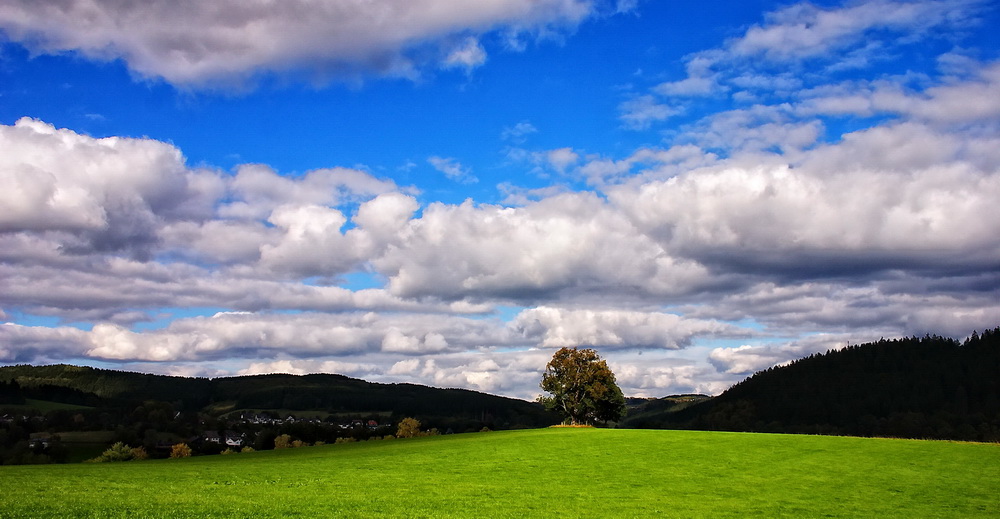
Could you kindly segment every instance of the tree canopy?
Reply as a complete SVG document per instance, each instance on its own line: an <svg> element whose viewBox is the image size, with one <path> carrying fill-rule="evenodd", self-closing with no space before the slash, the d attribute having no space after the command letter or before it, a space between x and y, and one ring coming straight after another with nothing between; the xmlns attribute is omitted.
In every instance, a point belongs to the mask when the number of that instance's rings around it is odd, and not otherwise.
<svg viewBox="0 0 1000 519"><path fill-rule="evenodd" d="M552 395L538 399L548 408L559 412L574 425L589 424L599 421L618 421L625 414L625 400L612 371L593 349L581 349L564 347L557 351L547 365L542 377L541 388Z"/></svg>

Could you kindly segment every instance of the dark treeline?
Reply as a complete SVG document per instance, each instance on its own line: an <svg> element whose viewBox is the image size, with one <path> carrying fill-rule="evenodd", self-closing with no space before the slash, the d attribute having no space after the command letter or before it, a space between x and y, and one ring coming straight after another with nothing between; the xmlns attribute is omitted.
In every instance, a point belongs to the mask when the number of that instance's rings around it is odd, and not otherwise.
<svg viewBox="0 0 1000 519"><path fill-rule="evenodd" d="M976 333L962 343L948 338L930 336L878 341L811 356L757 373L732 387L719 396L681 409L671 408L659 414L639 414L625 421L624 426L693 429L946 439L977 441L1000 441L1000 327L980 334Z"/></svg>
<svg viewBox="0 0 1000 519"><path fill-rule="evenodd" d="M108 443L120 441L132 446L144 446L151 456L163 455L170 442L193 442L196 453L213 454L225 447L198 440L209 432L237 434L256 450L273 448L274 437L285 434L307 443L323 442L330 443L342 439L362 440L396 433L393 425L405 417L416 417L426 429L434 428L443 433L547 426L559 421L539 404L461 389L441 389L411 384L378 384L339 375L264 375L208 379L164 376L63 365L43 366L18 365L0 368L0 463L34 463L66 460L66 451L59 435L79 437L79 433L104 433ZM260 414L283 420L265 423L250 423L244 416ZM285 420L289 414L312 419Z"/></svg>

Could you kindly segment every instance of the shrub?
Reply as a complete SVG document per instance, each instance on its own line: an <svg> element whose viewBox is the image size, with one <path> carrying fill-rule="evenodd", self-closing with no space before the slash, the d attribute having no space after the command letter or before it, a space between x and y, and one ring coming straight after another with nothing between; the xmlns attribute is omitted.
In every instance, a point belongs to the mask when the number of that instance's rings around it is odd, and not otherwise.
<svg viewBox="0 0 1000 519"><path fill-rule="evenodd" d="M149 458L148 454L144 447L140 446L131 449L132 456L132 460L145 460Z"/></svg>
<svg viewBox="0 0 1000 519"><path fill-rule="evenodd" d="M183 443L179 443L172 446L170 456L171 459L176 459L190 457L192 454L192 450L187 444Z"/></svg>
<svg viewBox="0 0 1000 519"><path fill-rule="evenodd" d="M231 448L227 448L219 454L226 455L237 453L237 451L236 451Z"/></svg>
<svg viewBox="0 0 1000 519"><path fill-rule="evenodd" d="M134 449L122 442L117 442L107 449L99 456L87 461L92 462L115 462L130 461L134 459ZM143 449L142 453L146 453Z"/></svg>
<svg viewBox="0 0 1000 519"><path fill-rule="evenodd" d="M255 452L255 450L253 447L249 446L246 446L242 448L240 452L242 453L246 453Z"/></svg>
<svg viewBox="0 0 1000 519"><path fill-rule="evenodd" d="M409 438L417 436L420 434L420 422L414 418L408 417L400 421L396 435L397 438Z"/></svg>
<svg viewBox="0 0 1000 519"><path fill-rule="evenodd" d="M283 434L276 437L274 441L274 449L284 449L292 447L292 440L290 435L286 434Z"/></svg>

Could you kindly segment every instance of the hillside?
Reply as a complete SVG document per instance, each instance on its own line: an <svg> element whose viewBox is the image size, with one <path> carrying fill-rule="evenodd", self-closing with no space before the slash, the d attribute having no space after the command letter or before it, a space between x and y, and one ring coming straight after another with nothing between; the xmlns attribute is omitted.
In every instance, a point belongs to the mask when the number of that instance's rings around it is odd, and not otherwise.
<svg viewBox="0 0 1000 519"><path fill-rule="evenodd" d="M210 379L163 376L63 365L41 366L0 366L0 464L39 463L87 458L85 447L97 448L113 441L142 446L154 456L165 456L170 442L191 442L197 453L212 454L224 449L220 437L234 438L239 445L270 450L277 435L285 434L307 443L338 441L344 439L363 440L395 433L395 426L403 417L416 417L426 429L456 432L548 426L559 421L539 404L461 389L441 389L411 384L379 384L333 374L293 375L264 375ZM60 443L38 447L41 438L95 438L90 446L73 445L80 453L67 452Z"/></svg>
<svg viewBox="0 0 1000 519"><path fill-rule="evenodd" d="M643 427L878 436L951 439L981 441L1000 441L1000 328L973 335L962 343L951 339L933 336L877 341L815 355L757 373L714 398L680 409L669 407L660 412L629 415L622 425L628 427Z"/></svg>

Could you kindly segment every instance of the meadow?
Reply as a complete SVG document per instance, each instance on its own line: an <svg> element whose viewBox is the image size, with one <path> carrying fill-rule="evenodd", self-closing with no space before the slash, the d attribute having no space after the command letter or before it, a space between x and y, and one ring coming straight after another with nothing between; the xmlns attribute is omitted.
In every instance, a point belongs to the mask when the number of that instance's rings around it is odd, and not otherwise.
<svg viewBox="0 0 1000 519"><path fill-rule="evenodd" d="M119 463L0 467L0 517L680 517L1000 517L1000 445L935 441L684 431L581 429L556 428L376 441L218 456Z"/></svg>

